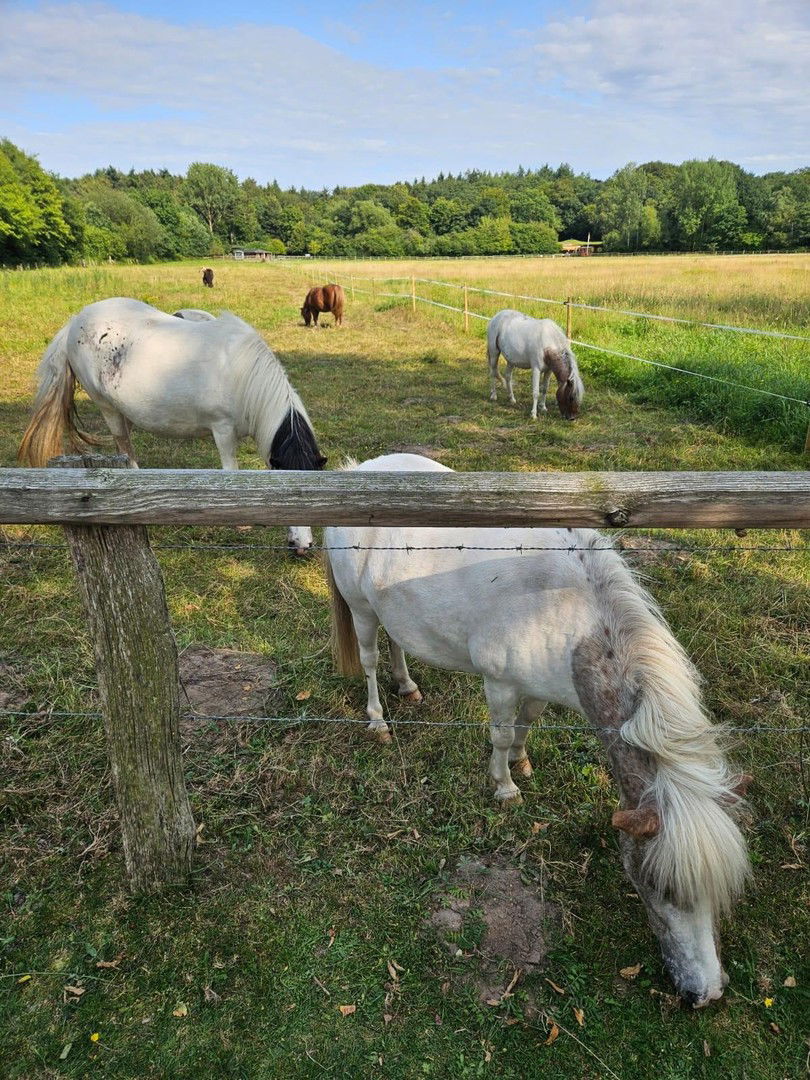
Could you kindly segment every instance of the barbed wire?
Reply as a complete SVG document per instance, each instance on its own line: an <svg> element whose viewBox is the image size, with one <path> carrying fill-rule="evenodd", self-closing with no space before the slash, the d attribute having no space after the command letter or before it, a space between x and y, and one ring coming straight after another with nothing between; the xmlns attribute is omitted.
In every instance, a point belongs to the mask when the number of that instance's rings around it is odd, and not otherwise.
<svg viewBox="0 0 810 1080"><path fill-rule="evenodd" d="M358 544L332 545L312 544L308 550L314 552L351 551L402 551L408 553L423 551L475 551L524 553L529 552L587 552L613 551L621 554L648 553L654 552L662 554L675 553L698 554L713 552L773 552L810 553L810 545L739 545L735 544L695 545L673 545L663 540L657 547L631 546L617 547L607 544L601 547L582 545L470 545L464 544L424 545L404 544L396 545ZM240 551L262 550L290 553L289 543L271 544L232 543L191 543L151 544L152 550L217 550ZM0 540L0 553L4 548L68 550L68 544L18 540Z"/></svg>
<svg viewBox="0 0 810 1080"><path fill-rule="evenodd" d="M218 714L212 715L190 712L183 712L180 719L221 722L251 722L265 724L300 724L361 725L367 728L371 721L366 717L317 717L303 713L293 717L271 717L260 715ZM104 719L101 711L55 710L46 709L31 711L11 709L2 709L0 713L0 719L11 717L41 719L55 717L62 719L72 718L83 719ZM743 725L716 724L718 732L739 733L763 733L801 734L810 732L810 726L769 725L765 724ZM408 726L446 728L470 728L481 729L489 726L488 721L445 721L387 717L385 722L396 727ZM534 723L531 729L539 731L588 733L597 736L598 730L591 724L562 724Z"/></svg>

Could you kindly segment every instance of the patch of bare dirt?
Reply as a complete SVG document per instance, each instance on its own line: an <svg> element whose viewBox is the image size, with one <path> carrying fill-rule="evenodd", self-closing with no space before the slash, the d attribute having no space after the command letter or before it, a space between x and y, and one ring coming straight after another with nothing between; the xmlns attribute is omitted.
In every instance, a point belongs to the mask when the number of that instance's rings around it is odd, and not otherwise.
<svg viewBox="0 0 810 1080"><path fill-rule="evenodd" d="M231 649L214 649L203 646L191 646L179 656L180 679L190 707L197 716L236 716L267 715L268 708L271 712L279 694L276 688L277 665L267 657Z"/></svg>
<svg viewBox="0 0 810 1080"><path fill-rule="evenodd" d="M464 942L481 935L472 953L480 959L479 970L470 976L482 1003L490 1003L501 996L510 972L534 973L544 969L551 944L561 925L561 911L557 906L541 900L539 885L524 882L519 868L471 859L462 859L450 883L450 891L439 898L438 905L427 919L427 925L453 955L465 955Z"/></svg>
<svg viewBox="0 0 810 1080"><path fill-rule="evenodd" d="M29 695L24 686L21 676L4 660L0 659L0 709L11 710L18 709L25 705L29 699Z"/></svg>

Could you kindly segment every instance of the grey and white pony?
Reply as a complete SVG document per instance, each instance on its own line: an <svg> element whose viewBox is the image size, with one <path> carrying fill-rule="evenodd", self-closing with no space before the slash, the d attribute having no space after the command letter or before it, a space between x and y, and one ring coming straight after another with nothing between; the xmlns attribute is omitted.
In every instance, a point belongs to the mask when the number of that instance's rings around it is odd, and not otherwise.
<svg viewBox="0 0 810 1080"><path fill-rule="evenodd" d="M177 318L131 298L112 298L86 306L57 333L40 362L33 416L20 444L19 460L41 467L61 452L64 434L76 450L99 442L78 427L73 396L77 381L99 408L119 451L138 467L129 432L135 427L163 437L188 438L212 435L224 469L238 469L236 450L240 440L249 436L255 440L259 454L272 469L321 470L327 459L320 454L306 409L271 349L251 326L229 313L203 320ZM298 554L305 554L312 546L311 529L297 525L288 529L288 546Z"/></svg>
<svg viewBox="0 0 810 1080"><path fill-rule="evenodd" d="M487 355L491 379L490 401L496 401L498 382L506 388L511 403L515 404L512 380L514 368L531 369L532 399L531 419L537 419L538 401L542 412L547 412L546 397L551 374L555 375L558 383L556 397L561 414L565 419L574 420L578 414L584 391L576 360L564 331L552 319L535 319L515 310L505 309L495 314L489 323L487 333ZM505 380L498 371L498 361L501 354L506 360Z"/></svg>
<svg viewBox="0 0 810 1080"><path fill-rule="evenodd" d="M696 1007L720 998L728 980L719 960L717 919L740 894L749 872L745 845L732 813L751 777L732 776L701 701L696 672L650 596L642 589L607 538L591 530L548 529L331 527L325 531L333 622L333 648L340 672L366 674L369 732L384 741L390 738L377 687L378 626L389 633L392 670L400 695L415 701L421 695L406 665L405 651L432 666L481 674L489 710L492 751L489 771L499 803L519 802L520 794L512 776L529 777L532 770L526 749L528 729L550 701L584 713L601 741L618 788L620 807L614 814L626 873L644 904L668 970L682 998ZM356 468L367 471L446 471L444 466L417 455L395 454L364 462ZM546 550L516 552L520 545Z"/></svg>

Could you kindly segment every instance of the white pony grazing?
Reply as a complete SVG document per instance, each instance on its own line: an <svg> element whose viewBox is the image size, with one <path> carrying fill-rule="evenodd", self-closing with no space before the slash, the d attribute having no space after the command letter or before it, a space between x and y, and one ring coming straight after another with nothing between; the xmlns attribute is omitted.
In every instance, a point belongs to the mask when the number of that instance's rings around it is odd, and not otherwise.
<svg viewBox="0 0 810 1080"><path fill-rule="evenodd" d="M229 313L200 320L179 319L135 299L111 298L87 306L58 332L40 361L34 415L22 439L18 459L39 467L62 452L63 434L77 450L99 441L79 430L73 398L77 381L99 408L119 450L137 467L130 436L131 427L139 428L161 436L188 438L212 435L224 469L238 469L236 450L239 440L249 436L255 440L260 455L272 469L321 469L327 460L319 452L306 409L271 349L251 326ZM310 528L298 526L288 529L288 542L296 554L304 554L313 545Z"/></svg>
<svg viewBox="0 0 810 1080"><path fill-rule="evenodd" d="M487 354L491 380L490 401L497 401L497 383L506 387L511 404L515 404L512 381L514 367L531 370L533 404L530 417L536 420L539 400L541 412L546 412L546 397L551 373L555 374L558 384L556 396L560 411L565 419L572 420L577 417L584 390L576 360L564 331L551 319L535 319L515 310L505 309L493 316L487 327ZM498 361L501 353L507 361L505 380L498 372Z"/></svg>
<svg viewBox="0 0 810 1080"><path fill-rule="evenodd" d="M619 792L620 806L612 820L619 830L625 871L645 905L670 975L684 1000L698 1007L720 997L728 980L718 958L716 919L739 895L749 871L744 841L731 813L751 777L732 777L702 706L695 671L649 595L641 588L607 538L591 530L531 529L331 527L326 530L335 658L344 674L364 673L367 681L369 729L378 737L389 738L377 687L378 628L381 623L389 635L393 674L401 695L418 701L419 689L407 670L404 651L436 667L482 674L490 715L491 759L489 771L501 804L521 798L509 769L526 778L532 771L525 747L529 727L550 700L585 714L603 745ZM395 453L356 466L365 471L446 471L444 466L417 455ZM546 550L517 552L518 545Z"/></svg>

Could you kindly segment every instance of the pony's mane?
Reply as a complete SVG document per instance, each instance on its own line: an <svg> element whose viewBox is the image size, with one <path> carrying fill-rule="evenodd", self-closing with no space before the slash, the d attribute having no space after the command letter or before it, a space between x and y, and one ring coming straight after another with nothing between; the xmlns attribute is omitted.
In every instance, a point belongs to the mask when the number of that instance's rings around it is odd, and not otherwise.
<svg viewBox="0 0 810 1080"><path fill-rule="evenodd" d="M742 890L750 871L744 840L729 811L738 800L733 779L721 747L722 728L711 723L702 705L698 673L666 624L658 606L615 551L606 552L607 539L597 535L585 556L585 572L594 591L599 618L610 632L622 679L638 690L631 714L621 727L623 741L650 754L656 763L655 773L639 803L657 807L661 820L660 833L646 844L642 870L664 895L670 895L687 908L706 903L717 913L727 909Z"/></svg>
<svg viewBox="0 0 810 1080"><path fill-rule="evenodd" d="M302 400L291 385L279 360L257 331L233 314L224 311L218 319L208 324L212 337L222 333L237 341L230 358L235 398L239 404L245 430L254 437L261 458L269 462L275 437L282 424L287 421L290 427L290 433L294 438L299 417L312 436L311 424Z"/></svg>
<svg viewBox="0 0 810 1080"><path fill-rule="evenodd" d="M578 367L576 356L570 348L570 346L566 346L565 357L569 365L569 378L573 378L571 394L572 399L578 406L584 396L584 385Z"/></svg>

